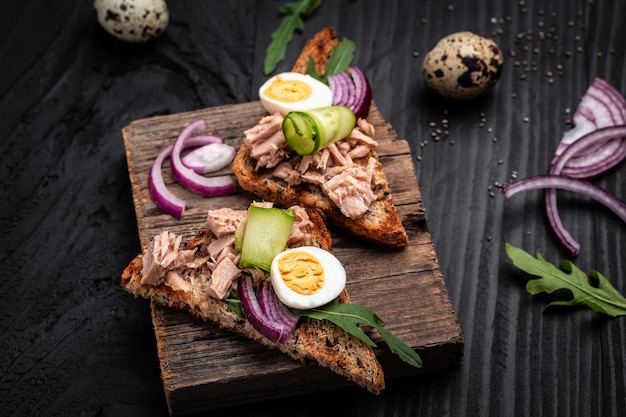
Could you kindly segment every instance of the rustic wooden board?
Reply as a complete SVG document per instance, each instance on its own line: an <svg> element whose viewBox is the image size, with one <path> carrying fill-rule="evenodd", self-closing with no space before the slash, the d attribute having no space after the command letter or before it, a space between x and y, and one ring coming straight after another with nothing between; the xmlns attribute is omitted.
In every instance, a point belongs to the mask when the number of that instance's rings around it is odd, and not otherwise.
<svg viewBox="0 0 626 417"><path fill-rule="evenodd" d="M370 306L385 322L387 327L422 356L424 367L419 370L404 364L388 351L377 333L370 334L378 345L376 352L384 368L387 379L445 369L459 364L463 356L463 335L453 310L439 266L432 239L428 230L408 143L399 139L373 103L369 121L375 126L379 153L391 188L394 200L410 239L409 246L401 250L392 250L361 242L338 230L333 230L333 249L340 260L345 263L348 277L348 290L354 302ZM240 404L350 386L349 382L320 367L300 365L285 355L196 319L184 312L161 307L152 304L152 314L164 387L171 415L181 415ZM247 208L254 197L240 190L234 195L215 198L202 197L181 187L172 176L167 161L163 169L164 179L173 192L187 201L184 217L179 221L162 212L151 200L147 183L150 168L159 151L172 142L188 123L203 117L207 124L206 133L221 136L228 143L237 146L242 142L244 130L253 126L265 113L259 101L136 120L125 127L123 133L141 244L144 249L153 236L166 229L188 237L204 224L207 210L219 207ZM214 175L229 173L229 168Z"/></svg>

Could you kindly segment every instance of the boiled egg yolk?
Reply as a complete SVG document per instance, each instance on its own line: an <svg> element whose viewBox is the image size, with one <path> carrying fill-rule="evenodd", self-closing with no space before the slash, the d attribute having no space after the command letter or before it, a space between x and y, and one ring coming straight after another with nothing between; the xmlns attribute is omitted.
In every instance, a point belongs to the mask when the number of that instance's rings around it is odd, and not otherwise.
<svg viewBox="0 0 626 417"><path fill-rule="evenodd" d="M330 106L333 100L331 90L327 85L308 75L299 73L290 72L282 73L270 78L260 87L259 92L260 101L269 113L279 112L284 115L292 111L304 111L316 108Z"/></svg>
<svg viewBox="0 0 626 417"><path fill-rule="evenodd" d="M313 246L307 246L283 251L273 259L270 270L270 276L273 288L279 299L287 306L298 309L309 309L321 306L335 299L345 287L346 279L345 269L339 260L329 252Z"/></svg>

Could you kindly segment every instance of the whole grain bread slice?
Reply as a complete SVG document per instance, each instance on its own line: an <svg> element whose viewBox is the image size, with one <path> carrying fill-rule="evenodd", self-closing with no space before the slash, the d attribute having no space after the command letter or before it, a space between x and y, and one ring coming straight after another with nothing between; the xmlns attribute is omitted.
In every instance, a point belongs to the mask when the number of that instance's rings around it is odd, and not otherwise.
<svg viewBox="0 0 626 417"><path fill-rule="evenodd" d="M395 248L405 247L408 243L408 237L396 210L388 183L381 164L376 155L375 151L371 151L369 156L354 160L355 163L366 164L370 156L376 157L377 161L372 181L374 192L376 196L368 211L358 218L354 219L345 216L323 191L319 185L303 182L296 185L290 185L285 181L274 176L271 170L263 168L256 169L256 160L250 157L250 148L242 144L232 164L232 169L241 187L249 192L283 207L295 205L314 207L322 211L329 222L334 225L349 231L354 235L362 239Z"/></svg>
<svg viewBox="0 0 626 417"><path fill-rule="evenodd" d="M395 207L390 188L381 163L375 150L371 150L368 156L353 160L363 166L372 157L376 158L377 162L372 182L372 186L376 199L365 214L356 219L347 218L322 190L320 186L307 183L292 185L272 174L272 169L256 168L256 161L250 157L250 148L244 143L240 148L232 164L232 169L241 187L246 190L268 201L272 201L281 206L301 205L315 207L322 210L328 221L334 225L350 232L361 239L394 248L400 248L408 245L408 236ZM311 39L306 44L292 68L294 72L306 73L309 61L313 58L318 74L322 74L326 70L332 49L338 46L339 42L336 36L334 27L324 27Z"/></svg>
<svg viewBox="0 0 626 417"><path fill-rule="evenodd" d="M141 283L144 252L135 257L122 273L121 282L122 287L135 296L151 300L161 305L185 310L197 317L217 325L221 328L244 336L270 348L279 350L305 365L316 364L325 367L355 383L373 394L379 395L385 388L385 381L382 368L370 346L328 321L301 317L296 328L284 344L277 344L270 341L253 328L250 323L231 309L225 301L209 296L205 289L207 283L211 276L209 270L205 268L182 269L177 272L192 284L192 291L175 290L165 284L151 285ZM297 246L312 245L331 251L331 238L321 211L314 209L307 209L311 225L307 230L306 238ZM192 238L183 245L185 249L196 249L196 258L208 257L208 245L216 238L209 228L203 228ZM350 298L345 288L337 300L343 303L350 303Z"/></svg>

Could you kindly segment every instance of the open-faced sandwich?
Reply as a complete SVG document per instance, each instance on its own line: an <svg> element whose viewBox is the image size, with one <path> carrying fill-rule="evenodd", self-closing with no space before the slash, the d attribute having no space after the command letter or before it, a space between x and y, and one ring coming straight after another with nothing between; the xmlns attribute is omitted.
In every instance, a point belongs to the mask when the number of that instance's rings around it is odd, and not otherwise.
<svg viewBox="0 0 626 417"><path fill-rule="evenodd" d="M313 363L328 368L374 394L380 394L386 386L383 371L372 349L373 342L361 329L361 324L377 329L391 350L407 363L417 367L422 366L418 354L386 330L382 321L366 306L352 304L346 289L346 276L342 263L331 253L331 238L319 209L296 206L281 210L265 202L251 204L248 210L218 209L208 211L206 226L187 242L183 242L181 237L166 231L154 237L146 250L131 261L122 274L121 285L134 296L149 299L161 305L183 309L200 318L280 351L305 364Z"/></svg>
<svg viewBox="0 0 626 417"><path fill-rule="evenodd" d="M351 231L357 236L392 247L407 246L407 235L397 215L381 164L377 157L373 129L366 119L372 97L365 76L357 67L335 77L318 80L300 72L281 75L263 87L263 101L269 109L272 101L277 107L245 133L246 138L232 163L232 168L241 186L261 197L265 201L251 203L248 209L219 208L208 210L205 224L189 240L166 229L154 236L144 252L134 258L122 273L122 287L135 296L147 299L159 305L182 309L206 321L280 351L305 364L316 364L327 368L375 394L381 393L386 385L383 370L372 348L375 344L364 330L377 330L392 353L411 366L421 367L421 360L417 353L385 328L383 321L367 306L352 303L346 288L346 273L341 261L334 256L326 220ZM217 187L224 195L235 191L228 177L205 178L196 176L185 163L199 162L179 157L185 146L215 146L215 138L191 135L205 126L201 119L187 126L176 141L159 154L149 177L151 195L160 208L178 218L182 216L185 203L169 194L160 175L163 159L171 155L173 172L183 171L200 179L182 184L203 186L213 192ZM317 73L333 66L339 46L332 28L326 28L307 44L294 69L317 66L313 71ZM331 89L324 81L331 83L354 82L348 96L361 98L348 101L336 98L339 88ZM306 99L286 102L279 98L284 93L297 95L302 88ZM306 90L316 83L324 88ZM223 149L227 156L236 150Z"/></svg>
<svg viewBox="0 0 626 417"><path fill-rule="evenodd" d="M291 72L279 74L271 78L260 87L259 96L268 113L257 124L244 132L244 142L239 149L232 165L232 169L241 187L259 197L283 207L288 207L296 204L320 209L332 225L346 229L360 238L392 247L405 247L408 243L407 234L397 213L383 168L376 151L375 129L367 120L372 98L369 83L363 71L356 67L347 67L353 46L349 40L337 41L333 27L322 30L307 43Z"/></svg>

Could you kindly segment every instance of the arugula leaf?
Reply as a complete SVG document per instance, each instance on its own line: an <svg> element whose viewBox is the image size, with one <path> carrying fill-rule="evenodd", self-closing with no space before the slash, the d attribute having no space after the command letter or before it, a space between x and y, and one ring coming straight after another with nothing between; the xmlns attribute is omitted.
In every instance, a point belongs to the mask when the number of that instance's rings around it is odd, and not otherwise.
<svg viewBox="0 0 626 417"><path fill-rule="evenodd" d="M328 76L337 73L345 71L349 66L352 60L356 46L354 42L346 38L344 38L337 46L332 48L329 58L327 68L323 74L318 74L315 67L315 63L312 56L307 64L307 74L328 85Z"/></svg>
<svg viewBox="0 0 626 417"><path fill-rule="evenodd" d="M526 291L533 295L543 292L550 294L557 290L566 289L571 291L573 298L568 301L554 301L547 304L546 308L553 305L572 306L581 306L585 305L597 312L609 315L614 317L626 314L626 300L600 272L592 270L590 273L591 277L598 282L598 286L592 286L589 282L589 278L569 260L561 261L560 269L544 259L538 250L536 258L506 242L505 249L507 254L515 266L529 274L540 278L527 281Z"/></svg>
<svg viewBox="0 0 626 417"><path fill-rule="evenodd" d="M308 310L302 310L292 309L291 311L295 314L321 320L325 319L340 327L345 331L361 340L371 346L377 346L358 326L358 324L368 325L377 329L383 339L389 347L392 353L397 354L401 360L417 368L422 367L422 361L418 354L384 327L384 322L369 308L362 305L356 304L338 303L336 300L322 307Z"/></svg>
<svg viewBox="0 0 626 417"><path fill-rule="evenodd" d="M269 75L284 58L287 46L291 40L294 32L297 30L302 30L304 26L303 18L305 18L312 14L321 4L321 0L298 0L286 4L280 7L280 13L286 14L278 28L271 36L272 40L266 51L266 55L264 63L264 71L265 75Z"/></svg>
<svg viewBox="0 0 626 417"><path fill-rule="evenodd" d="M235 313L241 319L245 319L245 317L241 306L241 302L239 298L238 291L236 290L232 290L228 298L225 298L224 301L229 309Z"/></svg>

